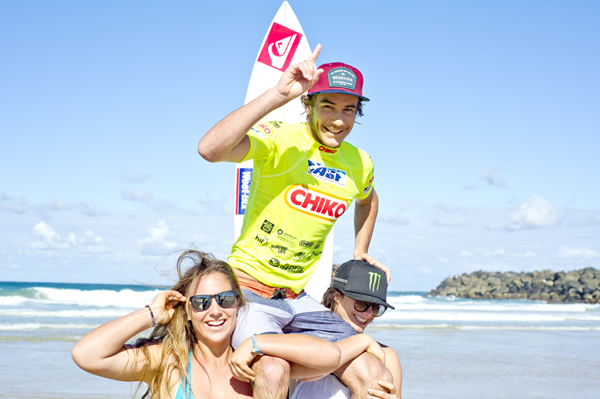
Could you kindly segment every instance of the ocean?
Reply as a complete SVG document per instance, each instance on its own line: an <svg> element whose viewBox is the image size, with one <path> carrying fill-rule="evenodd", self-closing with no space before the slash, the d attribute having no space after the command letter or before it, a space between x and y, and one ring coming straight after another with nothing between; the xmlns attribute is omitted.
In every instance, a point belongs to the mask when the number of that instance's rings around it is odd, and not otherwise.
<svg viewBox="0 0 600 399"><path fill-rule="evenodd" d="M387 301L396 307L374 321L366 332L380 342L392 347L399 355L403 370L402 398L553 398L576 397L597 398L600 387L600 305L578 304L557 304L520 300L473 300L453 298L430 298L419 292L389 292ZM70 351L76 341L98 325L138 309L151 302L160 289L135 285L108 285L0 282L0 398L131 398L136 384L113 381L90 375L79 369L71 360Z"/></svg>

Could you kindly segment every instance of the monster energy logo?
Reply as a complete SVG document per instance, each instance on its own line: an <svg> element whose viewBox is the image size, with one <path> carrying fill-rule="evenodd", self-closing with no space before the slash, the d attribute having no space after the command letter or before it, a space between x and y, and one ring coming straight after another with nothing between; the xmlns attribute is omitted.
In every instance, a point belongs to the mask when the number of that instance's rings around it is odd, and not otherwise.
<svg viewBox="0 0 600 399"><path fill-rule="evenodd" d="M375 272L369 272L369 289L373 292L378 291L380 282L381 275Z"/></svg>

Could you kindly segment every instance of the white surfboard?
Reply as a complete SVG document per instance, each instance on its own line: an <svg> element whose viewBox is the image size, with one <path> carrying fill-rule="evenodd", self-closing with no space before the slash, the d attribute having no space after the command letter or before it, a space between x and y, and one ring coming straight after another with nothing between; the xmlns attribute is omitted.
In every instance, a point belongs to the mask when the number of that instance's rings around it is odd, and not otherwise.
<svg viewBox="0 0 600 399"><path fill-rule="evenodd" d="M254 65L249 83L245 100L246 104L262 94L268 89L276 85L287 67L306 60L312 53L306 37L298 20L287 1L284 1L274 18L264 38ZM235 187L234 240L239 237L250 190L252 175L252 161L236 164ZM333 250L333 228L326 240L320 260L316 270L305 289L308 294L320 302L323 292L330 286ZM298 123L305 120L304 110L298 98L268 114L262 121L281 121L289 123Z"/></svg>

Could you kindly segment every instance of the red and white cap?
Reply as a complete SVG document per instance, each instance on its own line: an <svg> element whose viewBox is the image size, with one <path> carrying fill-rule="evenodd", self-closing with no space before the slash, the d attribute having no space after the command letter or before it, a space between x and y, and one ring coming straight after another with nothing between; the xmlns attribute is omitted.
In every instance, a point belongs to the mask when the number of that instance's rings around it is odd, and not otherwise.
<svg viewBox="0 0 600 399"><path fill-rule="evenodd" d="M365 102L370 100L362 95L363 79L363 75L358 69L346 64L338 62L324 64L318 67L324 70L316 84L308 91L308 95L323 93L338 93L354 95L358 97Z"/></svg>

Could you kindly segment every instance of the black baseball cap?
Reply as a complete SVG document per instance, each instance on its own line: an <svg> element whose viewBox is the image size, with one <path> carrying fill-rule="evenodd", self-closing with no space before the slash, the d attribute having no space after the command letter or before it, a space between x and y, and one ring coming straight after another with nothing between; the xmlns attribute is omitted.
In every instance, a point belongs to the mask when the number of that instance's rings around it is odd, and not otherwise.
<svg viewBox="0 0 600 399"><path fill-rule="evenodd" d="M350 298L357 300L374 303L393 309L396 309L386 301L388 283L385 273L380 269L362 260L349 260L338 267L332 280L332 287L337 289Z"/></svg>

